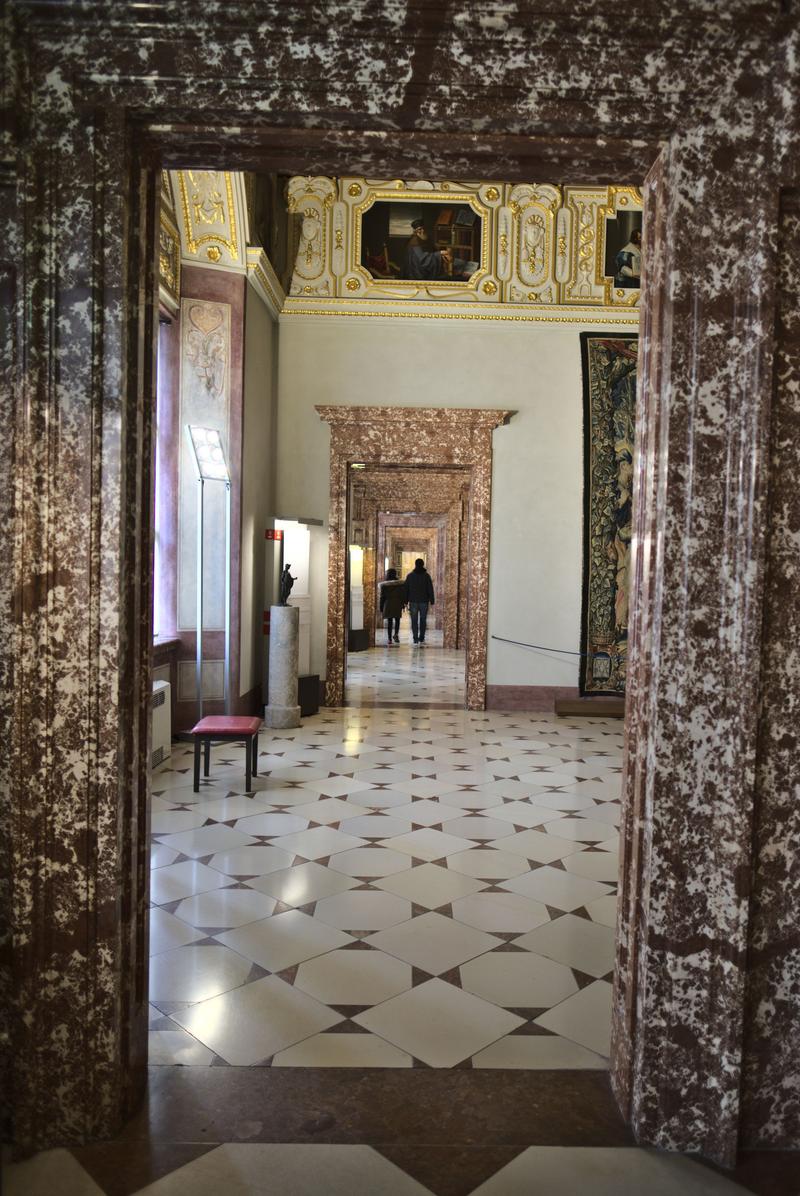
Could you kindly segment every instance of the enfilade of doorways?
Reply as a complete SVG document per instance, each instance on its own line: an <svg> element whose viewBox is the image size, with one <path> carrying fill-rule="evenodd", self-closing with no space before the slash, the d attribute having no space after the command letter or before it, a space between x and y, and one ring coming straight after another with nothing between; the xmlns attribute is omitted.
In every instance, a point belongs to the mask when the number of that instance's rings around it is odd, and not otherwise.
<svg viewBox="0 0 800 1196"><path fill-rule="evenodd" d="M469 507L470 472L466 469L354 464L350 469L348 526L349 536L347 603L348 644L345 699L348 706L371 703L418 704L464 707L466 659L463 648L468 633ZM428 611L424 648L413 644L409 612L402 613L398 645L389 640L380 607L380 590L391 568L401 581L411 572L417 559L422 559L433 583L435 601Z"/></svg>
<svg viewBox="0 0 800 1196"><path fill-rule="evenodd" d="M403 410L387 407L380 449L390 458L361 464L348 456L347 521L333 518L337 471L331 463L331 528L346 528L347 580L343 637L365 632L364 650L350 653L345 706L327 707L292 731L261 731L258 774L246 788L241 751L231 744L213 747L209 778L193 793L189 751L180 745L152 778L151 1062L157 1065L368 1068L604 1069L608 1060L621 762L620 727L616 723L563 724L549 715L465 710L465 648L469 640L469 583L485 592L492 431L496 412L426 411L434 431L418 440L414 465L396 460ZM428 563L437 595L425 649L414 652L405 625L390 658L377 626L378 588L392 562L402 575L418 555ZM459 435L470 441L459 457L470 465L451 465ZM473 517L473 489L481 495L480 517ZM482 419L488 431L474 435L470 422Z"/></svg>
<svg viewBox="0 0 800 1196"><path fill-rule="evenodd" d="M385 553L383 574L376 584L378 594L374 626L357 639L351 634L347 663L345 701L348 706L423 706L429 708L463 708L465 695L465 653L460 648L444 647L443 615L446 598L441 587L434 589L436 600L428 612L425 642L414 644L409 610L405 609L400 618L398 642L389 638L386 621L381 616L379 606L380 587L388 569L394 567L400 580L413 570L416 559L422 559L433 578L437 578L435 541L418 536L401 535ZM368 641L369 646L354 650L352 646ZM394 529L387 528L387 542ZM354 554L351 549L351 579Z"/></svg>

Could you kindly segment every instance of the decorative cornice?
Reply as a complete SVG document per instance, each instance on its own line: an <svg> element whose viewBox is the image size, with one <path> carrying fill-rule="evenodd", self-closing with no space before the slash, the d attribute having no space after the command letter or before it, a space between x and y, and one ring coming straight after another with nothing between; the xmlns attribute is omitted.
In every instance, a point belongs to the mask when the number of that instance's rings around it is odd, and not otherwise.
<svg viewBox="0 0 800 1196"><path fill-rule="evenodd" d="M159 301L174 315L178 314L180 302L180 273L181 257L179 232L168 209L162 205L159 216Z"/></svg>
<svg viewBox="0 0 800 1196"><path fill-rule="evenodd" d="M302 222L289 295L303 315L315 309L317 302L336 300L347 303L353 314L362 303L448 303L466 307L531 307L542 312L565 306L628 310L638 308L640 293L630 269L636 250L628 243L635 232L642 232L642 195L635 186L560 186L548 183L461 182L453 180L376 180L358 176L294 176L288 184L289 208ZM472 263L469 277L410 278L403 261L414 216L427 209L430 248L448 246L456 256Z"/></svg>
<svg viewBox="0 0 800 1196"><path fill-rule="evenodd" d="M434 310L418 310L419 304L409 301L393 301L383 309L353 310L348 307L346 300L332 301L332 306L296 307L288 296L281 312L281 320L301 317L331 318L457 320L465 321L476 320L523 324L532 322L549 324L612 325L622 327L639 327L639 314L616 314L617 310L605 307L579 310L562 307L544 307L536 309L511 305L459 305L458 310L438 308Z"/></svg>
<svg viewBox="0 0 800 1196"><path fill-rule="evenodd" d="M491 430L507 422L516 411L509 409L449 408L429 408L413 407L316 405L315 409L322 420L334 428L355 424L362 428L377 424L385 428L387 419L396 426L402 424L412 425L418 430L426 424L432 430L447 420L451 427L465 430L480 428Z"/></svg>
<svg viewBox="0 0 800 1196"><path fill-rule="evenodd" d="M170 171L173 194L177 197L176 219L180 229L182 259L185 263L241 273L246 271L246 250L249 231L244 180L244 175L238 172L195 170Z"/></svg>
<svg viewBox="0 0 800 1196"><path fill-rule="evenodd" d="M529 323L637 327L639 291L619 292L601 271L606 218L641 207L641 197L635 187L582 188L485 183L436 185L442 190L430 191L431 184L295 177L289 200L296 211L304 213L308 235L303 261L303 287L294 279L295 294L286 294L262 247L247 247L248 221L244 173L217 171L164 171L162 175L162 206L178 199L168 218L180 240L180 261L215 269L244 271L275 319L318 318L409 320L478 320L517 324ZM333 197L343 191L351 207L371 193L420 202L467 199L483 208L487 224L485 265L499 285L491 292L461 284L461 295L449 283L441 298L405 293L389 298L378 283L366 285L356 294L347 289L342 264L357 242L353 211L344 219L347 204ZM539 275L530 271L540 243L526 242L526 221L534 220L545 230ZM164 287L161 298L173 307L177 299ZM351 273L365 273L354 259Z"/></svg>
<svg viewBox="0 0 800 1196"><path fill-rule="evenodd" d="M282 312L286 297L279 280L266 253L262 247L251 247L247 249L246 260L248 280L265 303L274 319L277 320Z"/></svg>

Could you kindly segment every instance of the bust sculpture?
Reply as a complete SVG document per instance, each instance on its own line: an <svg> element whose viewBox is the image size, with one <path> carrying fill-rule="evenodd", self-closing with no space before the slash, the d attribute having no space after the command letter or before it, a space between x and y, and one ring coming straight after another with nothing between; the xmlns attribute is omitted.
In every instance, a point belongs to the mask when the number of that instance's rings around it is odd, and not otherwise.
<svg viewBox="0 0 800 1196"><path fill-rule="evenodd" d="M287 564L283 569L280 580L279 593L279 605L283 606L287 605L289 596L296 578L292 577L290 573L290 564Z"/></svg>

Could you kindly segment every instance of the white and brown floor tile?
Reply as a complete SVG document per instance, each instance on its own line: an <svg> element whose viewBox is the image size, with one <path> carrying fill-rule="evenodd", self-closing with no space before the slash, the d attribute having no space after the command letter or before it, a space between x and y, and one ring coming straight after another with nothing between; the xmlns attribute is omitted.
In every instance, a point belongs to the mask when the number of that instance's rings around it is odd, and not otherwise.
<svg viewBox="0 0 800 1196"><path fill-rule="evenodd" d="M53 1150L3 1168L4 1196L184 1196L216 1196L220 1191L240 1196L463 1196L556 1196L583 1191L601 1196L725 1196L740 1192L787 1196L796 1191L795 1156L777 1153L746 1154L732 1177L688 1158L637 1149L622 1122L602 1074L595 1070L473 1071L385 1066L383 1053L366 1053L363 1070L295 1066L283 1068L152 1067L147 1104L114 1141L68 1150ZM522 1037L523 1044L552 1044L553 1038ZM324 1035L333 1056L341 1035Z"/></svg>
<svg viewBox="0 0 800 1196"><path fill-rule="evenodd" d="M430 1196L445 1189L429 1187L403 1168L408 1163L401 1151L399 1164L392 1160L393 1151L357 1144L227 1143L208 1148L194 1158L138 1190L137 1196L217 1196L221 1191L234 1196L380 1196ZM509 1149L495 1151L495 1173L475 1187L450 1189L479 1196L559 1196L583 1190L595 1196L637 1196L646 1191L654 1196L731 1196L748 1190L688 1159L635 1148L530 1146L503 1164ZM66 1151L53 1151L7 1170L7 1196L35 1196L40 1193L66 1190L70 1196L103 1196L106 1190ZM468 1151L454 1159L460 1170L474 1169L477 1161Z"/></svg>
<svg viewBox="0 0 800 1196"><path fill-rule="evenodd" d="M351 706L324 710L295 730L261 734L258 775L245 793L242 750L228 743L212 748L210 777L193 794L190 747L180 744L153 777L153 851L151 937L151 1002L161 1015L151 1030L152 1061L280 1067L603 1068L608 1054L622 726L613 720L563 722L548 714L489 713L437 708L431 695L458 697L452 677L464 675L462 653L399 646L351 655L348 693L397 693L399 707ZM414 651L412 666L400 659Z"/></svg>

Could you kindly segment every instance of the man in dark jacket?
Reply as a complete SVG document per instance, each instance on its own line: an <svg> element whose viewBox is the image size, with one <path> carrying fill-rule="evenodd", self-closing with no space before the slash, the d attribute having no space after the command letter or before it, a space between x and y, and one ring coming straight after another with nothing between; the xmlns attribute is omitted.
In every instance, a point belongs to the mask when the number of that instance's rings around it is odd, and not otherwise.
<svg viewBox="0 0 800 1196"><path fill-rule="evenodd" d="M414 643L424 644L425 638L428 606L434 606L434 592L432 580L425 568L425 561L419 557L415 562L414 570L407 575L405 582L405 597L410 611L413 639Z"/></svg>

